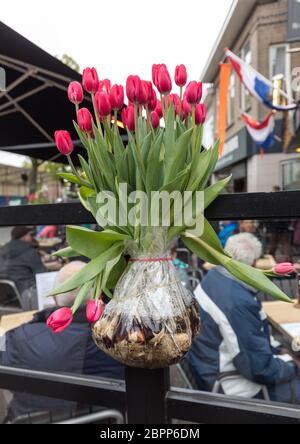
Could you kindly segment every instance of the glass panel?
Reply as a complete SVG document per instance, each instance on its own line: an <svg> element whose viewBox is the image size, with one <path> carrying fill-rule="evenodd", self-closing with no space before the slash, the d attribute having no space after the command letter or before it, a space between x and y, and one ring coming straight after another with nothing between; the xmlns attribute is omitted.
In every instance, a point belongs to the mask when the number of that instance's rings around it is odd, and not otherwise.
<svg viewBox="0 0 300 444"><path fill-rule="evenodd" d="M198 287L195 291L201 306L202 329L193 346L192 351L183 365L191 379L194 388L201 390L246 398L271 399L271 402L300 403L300 381L297 376L298 361L300 349L300 310L296 305L278 302L274 302L273 298L263 292L258 292L237 280L225 270L199 260L198 266L204 276L201 282L202 290ZM300 242L300 220L262 221L226 221L213 224L221 242L234 258L249 265L254 264L261 272L273 269L277 263L289 261L295 265L295 272L288 275L274 277L273 282L292 299L299 299ZM264 313L269 315L268 321ZM242 236L235 237L236 233Z"/></svg>
<svg viewBox="0 0 300 444"><path fill-rule="evenodd" d="M277 75L281 75L286 76L286 49L287 49L286 45L278 45L274 46L270 46L270 72L271 78L272 78Z"/></svg>
<svg viewBox="0 0 300 444"><path fill-rule="evenodd" d="M289 162L285 162L282 166L283 176L283 189L287 191L292 190L299 190L300 188L300 159L294 159Z"/></svg>

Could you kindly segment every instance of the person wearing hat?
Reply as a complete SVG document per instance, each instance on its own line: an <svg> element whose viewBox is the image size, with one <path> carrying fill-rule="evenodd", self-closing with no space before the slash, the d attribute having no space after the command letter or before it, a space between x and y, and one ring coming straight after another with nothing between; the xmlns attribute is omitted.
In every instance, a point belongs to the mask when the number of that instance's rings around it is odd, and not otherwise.
<svg viewBox="0 0 300 444"><path fill-rule="evenodd" d="M37 243L34 237L34 227L14 227L11 232L11 241L9 242L0 249L0 277L14 282L21 295L24 291L36 286L35 285L35 274L46 272L46 270L37 251Z"/></svg>

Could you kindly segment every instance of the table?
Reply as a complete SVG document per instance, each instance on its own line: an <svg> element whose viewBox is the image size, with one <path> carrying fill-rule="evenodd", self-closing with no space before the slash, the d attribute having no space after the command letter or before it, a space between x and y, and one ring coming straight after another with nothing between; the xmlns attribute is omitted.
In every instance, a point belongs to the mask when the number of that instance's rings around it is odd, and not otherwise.
<svg viewBox="0 0 300 444"><path fill-rule="evenodd" d="M36 311L32 311L28 312L23 312L15 314L1 316L0 326L0 330L1 328L5 333L31 321Z"/></svg>
<svg viewBox="0 0 300 444"><path fill-rule="evenodd" d="M293 304L277 301L275 302L267 302L263 303L263 308L268 318L268 320L274 328L282 334L284 338L291 342L300 337L300 309L296 305L296 300Z"/></svg>

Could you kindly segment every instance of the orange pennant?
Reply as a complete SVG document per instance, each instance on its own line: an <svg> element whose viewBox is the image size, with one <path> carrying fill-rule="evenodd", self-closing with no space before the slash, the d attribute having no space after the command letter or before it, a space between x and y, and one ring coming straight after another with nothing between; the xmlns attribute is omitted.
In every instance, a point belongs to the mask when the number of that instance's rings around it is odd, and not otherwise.
<svg viewBox="0 0 300 444"><path fill-rule="evenodd" d="M226 138L227 120L227 109L229 85L231 72L231 68L229 64L224 63L220 65L220 85L219 108L218 129L218 133L220 141L220 147L219 149L220 157L223 155Z"/></svg>

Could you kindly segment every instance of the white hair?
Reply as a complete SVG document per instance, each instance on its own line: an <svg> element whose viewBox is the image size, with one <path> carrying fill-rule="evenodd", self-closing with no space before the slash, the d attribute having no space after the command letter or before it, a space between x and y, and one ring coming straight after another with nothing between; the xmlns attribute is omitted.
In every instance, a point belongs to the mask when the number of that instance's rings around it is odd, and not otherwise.
<svg viewBox="0 0 300 444"><path fill-rule="evenodd" d="M260 241L253 235L249 233L244 233L236 235L229 238L226 244L225 248L226 252L230 254L232 258L241 262L248 265L253 266L257 260L261 257L262 253L262 245Z"/></svg>
<svg viewBox="0 0 300 444"><path fill-rule="evenodd" d="M63 267L59 272L56 279L55 287L59 286L66 282L70 279L77 273L83 269L86 265L86 263L79 261L73 261ZM79 291L79 289L72 290L73 291L59 295L55 297L57 305L60 306L71 306L74 302Z"/></svg>

